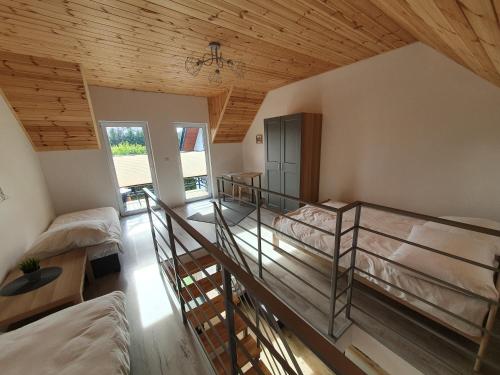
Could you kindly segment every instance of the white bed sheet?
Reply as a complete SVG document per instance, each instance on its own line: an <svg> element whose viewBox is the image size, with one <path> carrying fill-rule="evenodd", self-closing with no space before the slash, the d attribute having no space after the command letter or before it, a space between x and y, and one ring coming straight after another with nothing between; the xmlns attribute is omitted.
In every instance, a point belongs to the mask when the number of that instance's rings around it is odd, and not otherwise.
<svg viewBox="0 0 500 375"><path fill-rule="evenodd" d="M108 255L122 251L121 232L121 228L118 214L115 208L109 207L98 208L74 212L58 216L49 227L31 247L25 256L33 256L42 259L57 255L76 248L86 247L90 260L101 258ZM80 234L78 230L80 222L83 228L86 228L89 223L95 223L100 224L105 230L104 235L99 235L94 238L90 237L83 237L88 231L82 230ZM64 236L47 236L47 234L63 229ZM64 229L69 225L71 225L70 229Z"/></svg>
<svg viewBox="0 0 500 375"><path fill-rule="evenodd" d="M399 287L476 324L481 326L488 311L488 304L436 283L412 276L393 265L374 256L358 251L356 255L356 266ZM361 225L376 230L402 238L407 238L413 225L423 224L424 221L363 207L361 217ZM278 230L332 256L334 247L334 237L284 217L279 216L274 219L273 226ZM477 337L481 336L481 331L477 328L450 315L372 277L358 273L392 294L469 336ZM291 217L334 233L336 216L335 212L308 205L288 214ZM360 229L358 240L358 246L387 258L397 250L401 243ZM343 231L349 228L354 224L354 209L344 214L342 226ZM341 246L341 254L352 246L352 231L342 237ZM347 255L340 260L340 266L348 268L351 256ZM324 205L340 208L346 203L331 201L327 201ZM318 253L313 250L303 246L307 250ZM285 236L281 236L285 240L289 240Z"/></svg>
<svg viewBox="0 0 500 375"><path fill-rule="evenodd" d="M76 305L55 313L35 322L13 331L0 335L0 374L5 375L32 374L47 375L86 375L90 374L103 375L128 375L130 371L128 347L129 343L129 336L128 325L125 314L124 295L121 291L113 293Z"/></svg>
<svg viewBox="0 0 500 375"><path fill-rule="evenodd" d="M106 242L104 243L87 247L86 249L89 260L94 260L99 259L111 255L120 253L121 249L120 245L115 242Z"/></svg>

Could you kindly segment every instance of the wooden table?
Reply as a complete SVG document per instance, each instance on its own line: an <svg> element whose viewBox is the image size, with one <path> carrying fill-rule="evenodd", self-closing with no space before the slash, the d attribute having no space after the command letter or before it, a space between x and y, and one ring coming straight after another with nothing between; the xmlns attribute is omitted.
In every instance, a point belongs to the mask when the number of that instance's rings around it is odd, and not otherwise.
<svg viewBox="0 0 500 375"><path fill-rule="evenodd" d="M236 178L243 179L247 178L251 180L251 185L254 186L254 178L258 176L258 187L261 188L261 180L262 172L229 172L231 173L227 173L223 174L223 177L229 177L233 182L235 177ZM255 192L252 188L252 203L255 203ZM223 181L222 188L223 193L226 193L225 192L225 186ZM259 190L259 197L261 197L261 193ZM224 199L222 200L225 200L225 194L224 195Z"/></svg>
<svg viewBox="0 0 500 375"><path fill-rule="evenodd" d="M56 266L62 268L62 273L57 279L33 291L13 296L0 296L0 328L11 324L57 308L79 303L83 301L83 295L82 297L86 261L87 257L85 249L77 249L63 254L40 261L41 267L52 267ZM19 276L23 273L17 269L11 271L8 275L3 284L5 285Z"/></svg>

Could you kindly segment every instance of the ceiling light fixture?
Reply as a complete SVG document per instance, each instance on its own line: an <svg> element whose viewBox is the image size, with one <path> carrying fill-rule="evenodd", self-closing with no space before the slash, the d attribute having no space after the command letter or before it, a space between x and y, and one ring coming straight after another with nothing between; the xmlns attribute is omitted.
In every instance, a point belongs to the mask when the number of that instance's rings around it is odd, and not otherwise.
<svg viewBox="0 0 500 375"><path fill-rule="evenodd" d="M237 78L243 78L244 74L244 64L243 62L225 58L222 56L220 43L216 42L209 43L210 53L204 54L201 58L189 57L186 59L185 66L186 71L192 75L197 77L203 66L214 66L215 69L209 73L208 78L209 82L216 85L220 85L222 82L222 69L227 68L233 72Z"/></svg>

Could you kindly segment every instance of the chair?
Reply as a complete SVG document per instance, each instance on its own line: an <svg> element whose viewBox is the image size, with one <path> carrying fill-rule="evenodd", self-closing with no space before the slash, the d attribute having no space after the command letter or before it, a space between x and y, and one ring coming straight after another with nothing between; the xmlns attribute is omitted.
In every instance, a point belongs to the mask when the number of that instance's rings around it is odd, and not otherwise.
<svg viewBox="0 0 500 375"><path fill-rule="evenodd" d="M249 188L244 186L233 184L232 187L232 193L233 201L235 198L235 191L237 188L238 192L238 199L239 205L241 205L242 199L242 193L244 189L248 190L250 194L252 194L252 190ZM234 182L242 183L246 183L245 180L245 178L241 177L235 177L233 178Z"/></svg>

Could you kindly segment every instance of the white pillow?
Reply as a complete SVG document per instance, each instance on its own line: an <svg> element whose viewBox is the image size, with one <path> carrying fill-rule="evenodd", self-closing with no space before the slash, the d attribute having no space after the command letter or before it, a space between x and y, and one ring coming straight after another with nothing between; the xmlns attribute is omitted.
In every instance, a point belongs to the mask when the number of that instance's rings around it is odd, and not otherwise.
<svg viewBox="0 0 500 375"><path fill-rule="evenodd" d="M497 299L498 293L495 287L493 278L494 272L471 264L407 244L402 244L390 257L390 259L411 268L481 295L488 298ZM412 229L407 240L413 242L486 265L496 267L494 246L489 242L459 233L444 231L426 226L416 225ZM413 277L426 278L422 276L403 269L403 272L410 273Z"/></svg>
<svg viewBox="0 0 500 375"><path fill-rule="evenodd" d="M495 248L496 255L500 255L500 237L498 237L468 230L450 226L433 222L426 222L424 226L456 233L462 233L485 241L489 241ZM480 218L461 217L449 216L443 216L442 219L443 219L461 222L467 224L474 225L491 229L500 231L500 223L492 220Z"/></svg>
<svg viewBox="0 0 500 375"><path fill-rule="evenodd" d="M119 220L117 211L112 207L100 207L102 208L97 208L80 211L73 212L61 215L55 218L51 225L49 229L51 229L56 226L77 222L86 221L94 221L96 220L108 222L110 223Z"/></svg>
<svg viewBox="0 0 500 375"><path fill-rule="evenodd" d="M109 233L108 224L102 221L91 220L87 221L81 221L73 223L62 224L41 234L25 255L42 259L60 254L72 249L77 248L90 246L102 243L109 239Z"/></svg>

